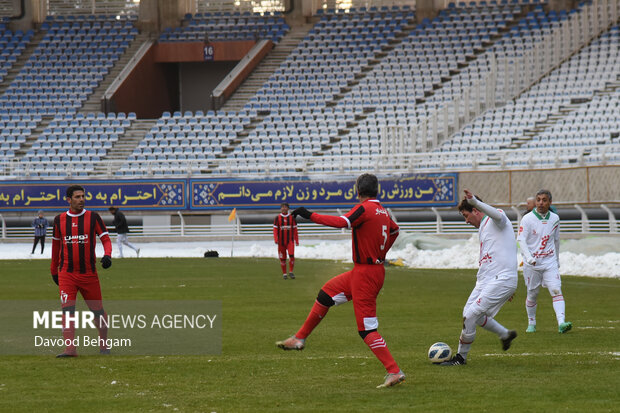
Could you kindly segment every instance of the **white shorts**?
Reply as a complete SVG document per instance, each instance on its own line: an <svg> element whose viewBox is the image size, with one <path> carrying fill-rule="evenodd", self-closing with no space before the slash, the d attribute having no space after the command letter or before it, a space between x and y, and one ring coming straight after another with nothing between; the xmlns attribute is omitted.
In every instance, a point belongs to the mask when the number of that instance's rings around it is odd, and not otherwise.
<svg viewBox="0 0 620 413"><path fill-rule="evenodd" d="M524 280L528 291L537 290L541 286L550 290L561 290L561 280L559 270L557 265L552 265L546 268L536 268L532 266L524 264L523 269Z"/></svg>
<svg viewBox="0 0 620 413"><path fill-rule="evenodd" d="M512 297L517 287L517 277L508 279L493 279L481 284L477 284L468 299L463 311L463 317L472 317L476 318L481 315L485 315L489 317L494 317L499 311L505 302Z"/></svg>

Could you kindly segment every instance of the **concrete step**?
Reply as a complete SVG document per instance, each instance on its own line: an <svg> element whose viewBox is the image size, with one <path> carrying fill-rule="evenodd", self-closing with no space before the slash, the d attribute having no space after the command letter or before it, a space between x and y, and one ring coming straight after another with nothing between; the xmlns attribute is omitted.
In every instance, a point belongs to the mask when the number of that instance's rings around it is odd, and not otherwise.
<svg viewBox="0 0 620 413"><path fill-rule="evenodd" d="M312 24L305 24L303 25L296 25L267 56L244 81L237 90L221 108L223 110L237 111L242 109L250 98L255 95L265 82L280 66L297 46L299 42L306 36L308 32L313 26Z"/></svg>
<svg viewBox="0 0 620 413"><path fill-rule="evenodd" d="M146 134L156 123L158 119L142 119L132 121L130 127L125 130L125 132L108 152L101 162L95 165L94 170L95 174L110 173L114 171L109 171L109 166L103 161L112 160L124 160L132 153Z"/></svg>
<svg viewBox="0 0 620 413"><path fill-rule="evenodd" d="M28 44L10 68L0 84L0 95L4 94L6 90L17 76L38 46L47 33L47 32L40 31L35 33Z"/></svg>

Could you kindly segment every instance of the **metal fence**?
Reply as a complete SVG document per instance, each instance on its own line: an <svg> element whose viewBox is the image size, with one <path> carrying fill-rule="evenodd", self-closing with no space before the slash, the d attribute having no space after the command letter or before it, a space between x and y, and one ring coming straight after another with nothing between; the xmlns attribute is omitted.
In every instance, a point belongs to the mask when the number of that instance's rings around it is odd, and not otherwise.
<svg viewBox="0 0 620 413"><path fill-rule="evenodd" d="M225 225L180 225L158 226L132 226L130 236L134 238L147 238L154 241L181 241L185 238L226 239L233 236L239 239L270 239L273 235L273 224L245 224L237 223ZM402 231L423 234L460 235L467 236L477 232L477 230L464 222L442 221L413 222L398 222ZM611 234L618 234L620 230L618 222L607 220L561 220L561 234L567 235L572 234L594 235ZM350 237L350 231L346 229L331 228L309 223L298 223L299 230L305 237L316 238L327 237L331 238L340 237L346 238ZM3 225L1 240L30 240L33 236L33 230L29 227L7 227ZM512 222L515 233L518 229L518 223ZM52 229L48 229L48 236L51 236Z"/></svg>

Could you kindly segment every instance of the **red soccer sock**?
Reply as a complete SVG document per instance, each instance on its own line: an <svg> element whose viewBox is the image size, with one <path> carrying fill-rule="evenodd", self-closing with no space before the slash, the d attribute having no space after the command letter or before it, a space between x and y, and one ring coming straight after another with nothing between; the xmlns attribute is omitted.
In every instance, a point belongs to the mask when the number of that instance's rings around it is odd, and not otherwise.
<svg viewBox="0 0 620 413"><path fill-rule="evenodd" d="M323 318L327 313L330 308L321 304L316 300L306 320L302 326L299 330L295 335L298 339L303 339L307 338L317 325L322 321Z"/></svg>
<svg viewBox="0 0 620 413"><path fill-rule="evenodd" d="M398 373L400 370L397 364L390 353L384 340L378 332L375 331L368 334L364 339L364 341L369 347L374 354L382 363L385 367L388 373Z"/></svg>
<svg viewBox="0 0 620 413"><path fill-rule="evenodd" d="M286 265L286 260L280 260L280 264L282 271L283 274L286 274L287 273L286 268L287 268Z"/></svg>
<svg viewBox="0 0 620 413"><path fill-rule="evenodd" d="M290 257L289 260L289 271L292 272L293 272L295 260L293 257Z"/></svg>
<svg viewBox="0 0 620 413"><path fill-rule="evenodd" d="M66 327L65 324L66 315L67 314L63 313L62 318L62 330L63 338L66 345L67 343L64 353L67 354L77 354L76 347L72 344L75 337L75 321L70 320Z"/></svg>
<svg viewBox="0 0 620 413"><path fill-rule="evenodd" d="M106 323L108 319L107 317L107 313L105 312L104 311L103 315L98 317L97 322L97 327L99 334L99 339L100 349L103 350L109 349L108 348L105 344L107 337L108 331L108 327Z"/></svg>

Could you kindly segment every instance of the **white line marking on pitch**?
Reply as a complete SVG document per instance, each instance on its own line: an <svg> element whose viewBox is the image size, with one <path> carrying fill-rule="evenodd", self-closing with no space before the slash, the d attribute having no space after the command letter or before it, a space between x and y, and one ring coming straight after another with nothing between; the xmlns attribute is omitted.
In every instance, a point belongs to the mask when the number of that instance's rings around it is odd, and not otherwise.
<svg viewBox="0 0 620 413"><path fill-rule="evenodd" d="M543 353L491 353L483 354L483 356L490 357L530 357L553 356L582 356L586 355L615 356L620 356L620 352L570 352L556 353L547 352Z"/></svg>

